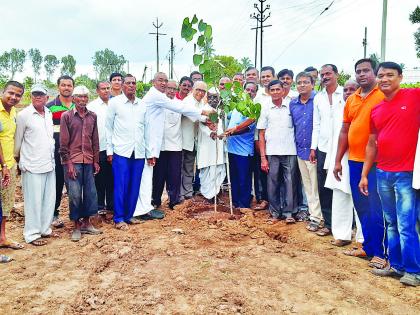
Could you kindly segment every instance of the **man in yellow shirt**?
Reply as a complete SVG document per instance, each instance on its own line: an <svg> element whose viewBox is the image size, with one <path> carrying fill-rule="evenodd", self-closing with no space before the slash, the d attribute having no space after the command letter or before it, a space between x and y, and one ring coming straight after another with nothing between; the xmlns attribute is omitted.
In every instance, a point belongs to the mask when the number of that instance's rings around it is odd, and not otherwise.
<svg viewBox="0 0 420 315"><path fill-rule="evenodd" d="M3 173L4 174L7 168L10 172L10 182L8 186L4 184L1 191L2 211L3 209L0 238L0 247L4 247L16 249L20 249L24 246L14 241L7 240L5 230L6 220L14 206L16 183L16 162L14 158L14 138L16 127L16 111L15 107L20 101L24 92L24 86L20 83L16 81L10 81L6 83L3 94L0 101L0 122L2 126L0 133L0 143L3 150L4 161L2 158L1 164Z"/></svg>

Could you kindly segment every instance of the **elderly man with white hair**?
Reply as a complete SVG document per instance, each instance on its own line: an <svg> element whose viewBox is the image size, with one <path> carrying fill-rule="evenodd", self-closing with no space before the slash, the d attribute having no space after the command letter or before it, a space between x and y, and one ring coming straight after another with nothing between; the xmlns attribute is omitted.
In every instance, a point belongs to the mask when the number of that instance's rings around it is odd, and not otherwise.
<svg viewBox="0 0 420 315"><path fill-rule="evenodd" d="M205 198L209 201L212 202L219 192L226 175L224 148L224 142L217 137L223 134L222 122L219 120L211 129L206 125L201 123L199 124L197 140L197 166L200 172L199 174L200 180L200 191ZM208 103L204 105L203 109L207 110L216 109L220 101L219 94L217 90L214 87L209 90L207 95Z"/></svg>
<svg viewBox="0 0 420 315"><path fill-rule="evenodd" d="M73 91L73 102L76 107L62 114L60 125L60 147L59 151L64 170L64 175L69 197L70 220L74 222L74 229L71 237L72 241L80 241L82 233L87 234L99 234L103 232L94 227L90 221L90 217L97 213L97 194L95 184L94 177L99 171L99 139L97 125L97 115L86 108L88 101L89 90L84 86L77 86Z"/></svg>

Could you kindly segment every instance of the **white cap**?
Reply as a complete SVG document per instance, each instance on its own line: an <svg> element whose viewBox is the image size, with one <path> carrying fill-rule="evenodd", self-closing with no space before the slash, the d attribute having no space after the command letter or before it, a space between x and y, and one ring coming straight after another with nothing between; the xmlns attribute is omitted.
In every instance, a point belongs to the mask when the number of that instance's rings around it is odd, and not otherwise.
<svg viewBox="0 0 420 315"><path fill-rule="evenodd" d="M72 95L74 96L75 95L89 95L89 90L86 86L82 85L78 85L80 86L76 86L73 91Z"/></svg>
<svg viewBox="0 0 420 315"><path fill-rule="evenodd" d="M46 95L47 95L47 91L45 87L43 85L39 84L34 84L31 89L31 95L34 92L40 92Z"/></svg>
<svg viewBox="0 0 420 315"><path fill-rule="evenodd" d="M213 94L219 94L218 88L217 90L215 87L213 87L209 89L208 92L208 93Z"/></svg>

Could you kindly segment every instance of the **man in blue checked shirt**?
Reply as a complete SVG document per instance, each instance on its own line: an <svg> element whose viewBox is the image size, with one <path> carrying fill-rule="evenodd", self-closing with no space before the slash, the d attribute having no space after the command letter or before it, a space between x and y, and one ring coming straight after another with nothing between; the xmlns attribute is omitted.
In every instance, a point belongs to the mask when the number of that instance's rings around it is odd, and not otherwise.
<svg viewBox="0 0 420 315"><path fill-rule="evenodd" d="M301 175L305 193L307 197L310 216L310 222L307 227L308 230L313 232L317 230L322 219L322 214L318 191L317 170L316 163L310 162L309 157L310 153L313 124L313 102L315 94L313 90L314 86L314 80L310 73L302 72L296 76L296 83L299 96L291 100L289 106L292 117L295 133L295 138L297 153L298 164Z"/></svg>

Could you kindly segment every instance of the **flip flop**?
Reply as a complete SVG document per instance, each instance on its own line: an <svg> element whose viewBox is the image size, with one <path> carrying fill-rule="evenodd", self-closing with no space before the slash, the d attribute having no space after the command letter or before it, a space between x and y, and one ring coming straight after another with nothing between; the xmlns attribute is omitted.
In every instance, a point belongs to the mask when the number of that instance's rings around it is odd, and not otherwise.
<svg viewBox="0 0 420 315"><path fill-rule="evenodd" d="M285 219L286 224L292 224L296 223L296 221L293 217L289 217Z"/></svg>
<svg viewBox="0 0 420 315"><path fill-rule="evenodd" d="M376 256L374 256L368 264L369 267L378 269L382 269L386 267L387 266L387 262L386 260Z"/></svg>
<svg viewBox="0 0 420 315"><path fill-rule="evenodd" d="M115 226L116 229L126 231L124 230L128 230L128 224L124 222L118 222L120 223L116 223Z"/></svg>
<svg viewBox="0 0 420 315"><path fill-rule="evenodd" d="M48 242L46 240L39 238L29 243L32 245L35 246L43 246L48 244Z"/></svg>
<svg viewBox="0 0 420 315"><path fill-rule="evenodd" d="M343 251L343 254L348 256L364 258L368 256L367 255L365 251L361 248L356 248L358 249L354 249Z"/></svg>
<svg viewBox="0 0 420 315"><path fill-rule="evenodd" d="M21 244L13 241L8 241L2 244L0 244L0 248L8 248L12 249L17 250L23 249L25 247Z"/></svg>

